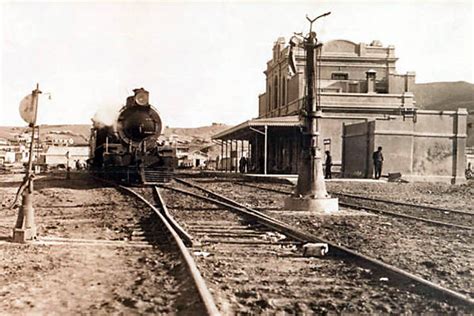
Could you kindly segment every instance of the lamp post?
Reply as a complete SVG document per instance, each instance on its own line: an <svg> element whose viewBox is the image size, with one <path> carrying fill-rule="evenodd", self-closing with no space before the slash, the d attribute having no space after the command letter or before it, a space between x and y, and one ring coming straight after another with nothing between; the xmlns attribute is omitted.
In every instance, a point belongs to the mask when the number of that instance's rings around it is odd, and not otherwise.
<svg viewBox="0 0 474 316"><path fill-rule="evenodd" d="M310 30L308 36L303 38L302 46L306 53L306 61L305 74L307 95L300 115L303 132L302 139L302 150L300 156L298 181L293 195L285 200L285 208L295 210L299 210L321 212L333 212L338 211L338 198L331 198L327 192L323 175L322 160L322 156L318 141L319 135L319 120L322 116L322 112L317 95L318 91L315 89L316 77L315 57L317 56L317 52L323 45L317 41L316 33L312 29L312 24L319 18L329 15L330 11L312 20L307 17L310 22ZM295 46L297 42L292 39L289 45ZM296 68L294 64L292 68Z"/></svg>

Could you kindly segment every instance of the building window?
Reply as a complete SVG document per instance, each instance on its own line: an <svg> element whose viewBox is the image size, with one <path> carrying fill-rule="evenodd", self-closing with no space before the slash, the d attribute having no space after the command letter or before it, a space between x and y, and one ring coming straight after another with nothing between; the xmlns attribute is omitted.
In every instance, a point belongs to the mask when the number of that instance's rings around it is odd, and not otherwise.
<svg viewBox="0 0 474 316"><path fill-rule="evenodd" d="M274 79L274 92L273 107L275 110L278 106L278 80L276 76Z"/></svg>
<svg viewBox="0 0 474 316"><path fill-rule="evenodd" d="M334 80L348 80L348 73L332 73L331 75L331 79Z"/></svg>
<svg viewBox="0 0 474 316"><path fill-rule="evenodd" d="M270 85L269 84L268 91L267 101L268 107L268 111L266 112L270 112L271 111L272 97L272 90Z"/></svg>
<svg viewBox="0 0 474 316"><path fill-rule="evenodd" d="M282 83L282 105L286 105L286 78L283 78Z"/></svg>

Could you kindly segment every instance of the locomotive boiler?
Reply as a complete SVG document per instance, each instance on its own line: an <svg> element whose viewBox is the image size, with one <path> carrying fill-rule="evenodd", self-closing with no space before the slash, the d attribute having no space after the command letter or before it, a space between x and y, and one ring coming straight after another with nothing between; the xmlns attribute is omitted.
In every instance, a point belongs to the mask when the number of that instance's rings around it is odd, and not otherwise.
<svg viewBox="0 0 474 316"><path fill-rule="evenodd" d="M149 103L149 92L142 88L133 90L135 95L127 97L126 104L121 109L113 124L108 125L93 119L93 126L91 131L90 150L91 155L89 162L94 173L107 178L129 183L147 183L166 182L171 179L176 163L176 153L174 148L164 142L158 142L163 130L163 125L160 115Z"/></svg>

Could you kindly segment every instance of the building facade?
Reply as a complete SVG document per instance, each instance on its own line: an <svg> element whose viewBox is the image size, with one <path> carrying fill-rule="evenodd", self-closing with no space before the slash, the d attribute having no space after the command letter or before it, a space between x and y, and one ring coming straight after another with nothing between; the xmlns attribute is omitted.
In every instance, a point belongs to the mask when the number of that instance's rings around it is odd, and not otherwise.
<svg viewBox="0 0 474 316"><path fill-rule="evenodd" d="M330 151L336 171L347 177L358 176L371 177L371 170L370 166L362 170L352 170L355 163L351 157L360 157L364 161L370 160L372 147L387 147L384 173L403 171L404 176L419 180L439 179L460 182L457 169L462 168L458 150L465 141L466 133L464 128L466 117L463 111L433 114L432 111L421 111L417 109L412 91L415 80L415 73L397 74L395 48L391 46L384 47L378 40L369 44L361 43L357 44L346 40L335 40L323 44L322 48L317 52L318 57L316 65L318 101L322 110L323 118L319 120L319 148ZM266 91L259 96L258 118L248 121L214 136L222 145L222 158L231 157L227 153L240 146L248 148L249 156L249 171L265 173L297 173L301 144L300 116L305 100L305 52L301 47L293 50L295 73L289 72L290 49L283 38L278 38L273 47L273 58L267 63L265 72ZM434 151L430 146L438 147L440 138L448 141L442 145L449 147L451 166L447 162L443 171L431 168L418 169L401 166L397 161L396 147L392 146L393 135L397 135L408 128L414 131L410 137L419 137L422 133L427 146L426 150ZM391 125L394 129L387 130L386 137L372 137L373 146L360 147L355 144L356 138L344 134L351 131L349 126L355 124L368 124L373 121L377 127L383 126L382 122L400 122ZM406 165L413 165L413 161L419 153L407 156ZM460 125L459 132L452 132ZM433 119L437 114L439 122ZM436 177L440 173L443 178ZM371 142L368 138L364 142Z"/></svg>

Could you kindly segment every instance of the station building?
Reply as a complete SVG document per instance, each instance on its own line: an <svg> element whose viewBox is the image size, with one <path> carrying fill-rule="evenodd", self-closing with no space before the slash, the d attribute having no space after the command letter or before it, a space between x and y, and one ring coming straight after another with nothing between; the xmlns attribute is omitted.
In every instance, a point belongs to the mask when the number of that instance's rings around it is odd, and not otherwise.
<svg viewBox="0 0 474 316"><path fill-rule="evenodd" d="M319 146L322 150L330 150L334 165L333 169L343 177L373 177L372 154L379 146L383 146L384 160L383 174L400 172L405 179L415 181L440 181L457 183L464 182L467 110L463 109L452 111L428 111L418 109L412 91L415 81L415 72L398 74L396 70L397 59L393 45L385 47L377 40L369 44L356 43L346 40L334 40L323 44L317 66L317 87L323 118L319 120L320 131ZM278 38L273 47L273 57L267 64L264 72L266 79L266 91L259 95L258 117L244 122L212 137L221 145L221 160L232 160L224 166L226 171L238 171L238 162L241 156L247 157L248 172L268 174L297 174L301 144L300 113L304 103L305 89L305 52L301 47L295 51L296 73L289 74L289 48L284 38Z"/></svg>

